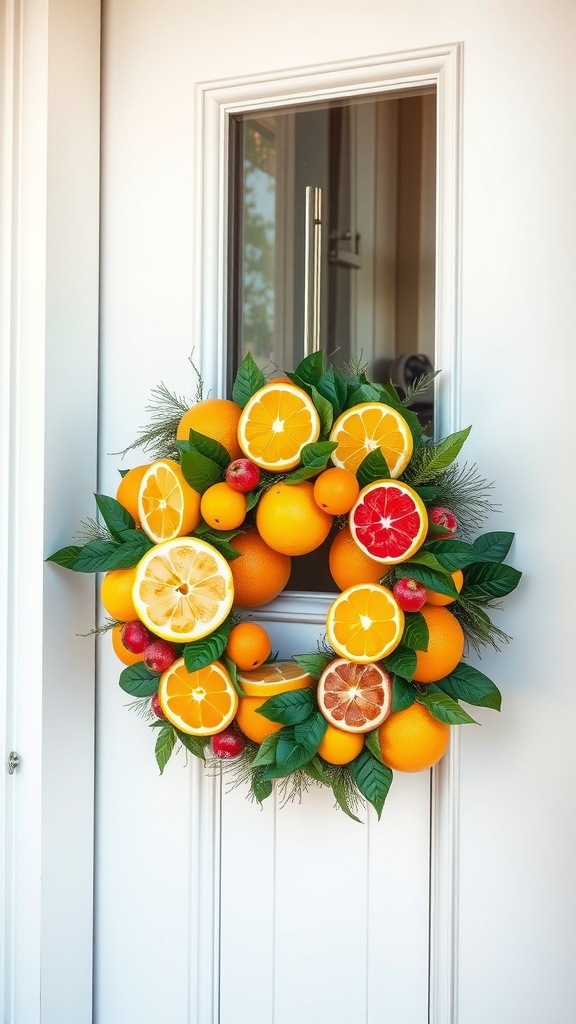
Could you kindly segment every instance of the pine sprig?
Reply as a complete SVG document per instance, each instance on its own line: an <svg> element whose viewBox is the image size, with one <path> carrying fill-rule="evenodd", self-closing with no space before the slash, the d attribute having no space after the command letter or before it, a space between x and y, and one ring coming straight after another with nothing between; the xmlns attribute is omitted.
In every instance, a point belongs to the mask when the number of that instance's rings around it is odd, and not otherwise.
<svg viewBox="0 0 576 1024"><path fill-rule="evenodd" d="M85 634L76 634L83 637L88 637L98 635L102 635L107 633L117 625L122 624L119 620L107 617L102 624L93 628Z"/></svg>
<svg viewBox="0 0 576 1024"><path fill-rule="evenodd" d="M142 428L136 440L123 450L112 454L124 457L128 452L140 448L146 453L152 455L154 459L165 458L178 458L178 451L175 444L177 427L183 415L192 405L185 397L177 395L170 390L162 383L152 389L150 400L145 410L151 414L148 424ZM200 388L202 383L197 370Z"/></svg>
<svg viewBox="0 0 576 1024"><path fill-rule="evenodd" d="M475 652L480 656L482 647L490 646L497 651L501 651L501 645L510 641L511 637L493 623L487 609L498 608L497 604L487 602L483 603L472 600L461 594L459 600L453 604L454 615L459 621L463 629L466 639Z"/></svg>
<svg viewBox="0 0 576 1024"><path fill-rule="evenodd" d="M429 389L441 371L433 371L420 376L407 386L403 403L405 406L409 406L415 399L425 394Z"/></svg>
<svg viewBox="0 0 576 1024"><path fill-rule="evenodd" d="M91 516L86 519L81 521L81 528L75 533L75 539L82 545L96 541L105 540L113 540L112 535L104 523L99 522Z"/></svg>
<svg viewBox="0 0 576 1024"><path fill-rule="evenodd" d="M489 499L489 492L493 490L494 484L481 476L476 465L454 463L443 471L433 482L438 492L434 504L445 505L453 511L458 521L458 536L467 540L479 532L486 519L490 514L499 510L499 506Z"/></svg>
<svg viewBox="0 0 576 1024"><path fill-rule="evenodd" d="M302 768L293 772L287 777L278 780L277 785L279 797L279 806L282 807L289 803L297 802L301 803L303 794L309 791L312 786L318 786L322 784L311 778Z"/></svg>

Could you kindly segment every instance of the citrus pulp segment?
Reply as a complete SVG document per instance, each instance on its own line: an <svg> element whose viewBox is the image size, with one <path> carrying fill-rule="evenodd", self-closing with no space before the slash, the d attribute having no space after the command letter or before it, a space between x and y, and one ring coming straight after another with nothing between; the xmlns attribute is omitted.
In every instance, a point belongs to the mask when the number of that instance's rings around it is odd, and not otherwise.
<svg viewBox="0 0 576 1024"><path fill-rule="evenodd" d="M314 682L313 676L304 671L297 662L290 659L263 665L255 670L238 672L238 680L246 695L255 697L259 696L272 697L288 691L307 688Z"/></svg>
<svg viewBox="0 0 576 1024"><path fill-rule="evenodd" d="M428 520L426 509L420 497L408 484L395 480L380 480L372 483L363 488L349 516L350 530L355 541L371 558L390 565L399 563L409 558L420 548L427 536Z"/></svg>
<svg viewBox="0 0 576 1024"><path fill-rule="evenodd" d="M326 633L329 644L341 657L357 663L368 663L378 661L390 654L400 643L404 627L404 615L391 591L379 584L368 583L352 586L336 597L329 609L326 621Z"/></svg>
<svg viewBox="0 0 576 1024"><path fill-rule="evenodd" d="M339 729L351 733L365 733L378 727L389 716L392 705L392 679L389 673L378 664L360 664L341 658L328 663L318 682L317 699L320 710L329 723Z"/></svg>
<svg viewBox="0 0 576 1024"><path fill-rule="evenodd" d="M407 423L403 416L393 408L379 402L366 402L352 407L341 414L334 424L330 434L330 441L335 442L339 445L331 455L331 459L335 466L346 469L355 473L363 459L374 450L380 450L388 466L391 478L399 476L407 466L413 452L413 438Z"/></svg>
<svg viewBox="0 0 576 1024"><path fill-rule="evenodd" d="M259 389L251 398L243 409L238 426L238 440L244 454L259 467L272 471L284 471L295 467L300 461L302 447L319 439L320 421L317 410L306 392L290 383L274 381Z"/></svg>
<svg viewBox="0 0 576 1024"><path fill-rule="evenodd" d="M191 532L200 524L200 506L201 496L185 480L179 464L173 460L164 459L153 462L145 472L140 483L138 498L138 518L143 530L150 539L156 543L175 538Z"/></svg>
<svg viewBox="0 0 576 1024"><path fill-rule="evenodd" d="M132 593L137 615L152 632L164 639L183 643L200 639L217 629L227 616L232 606L234 594L232 575L228 562L214 547L197 537L181 537L155 546L146 553L137 565Z"/></svg>
<svg viewBox="0 0 576 1024"><path fill-rule="evenodd" d="M238 697L227 671L219 661L215 661L201 669L191 672L187 670L183 658L179 658L161 676L159 685L158 698L166 719L177 728L187 734L199 736L208 736L216 734L226 728L234 718L238 704Z"/></svg>

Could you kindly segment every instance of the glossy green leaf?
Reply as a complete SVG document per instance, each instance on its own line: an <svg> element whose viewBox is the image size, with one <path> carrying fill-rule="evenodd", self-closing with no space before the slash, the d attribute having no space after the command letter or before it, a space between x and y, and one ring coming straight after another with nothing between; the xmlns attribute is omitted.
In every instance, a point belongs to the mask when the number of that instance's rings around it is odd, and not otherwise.
<svg viewBox="0 0 576 1024"><path fill-rule="evenodd" d="M119 684L122 689L131 696L139 698L144 697L150 697L157 693L159 683L160 673L150 671L142 661L133 665L126 667L121 673L119 679Z"/></svg>
<svg viewBox="0 0 576 1024"><path fill-rule="evenodd" d="M386 798L393 780L393 774L392 770L375 757L369 749L365 746L359 755L348 766L351 774L361 794L375 809L379 819L382 812Z"/></svg>
<svg viewBox="0 0 576 1024"><path fill-rule="evenodd" d="M160 730L156 738L155 751L156 760L161 774L162 774L168 762L176 744L176 734L172 724L166 723Z"/></svg>
<svg viewBox="0 0 576 1024"><path fill-rule="evenodd" d="M266 378L256 363L252 355L249 352L242 361L238 369L232 388L232 399L239 407L243 409L251 397L266 384Z"/></svg>

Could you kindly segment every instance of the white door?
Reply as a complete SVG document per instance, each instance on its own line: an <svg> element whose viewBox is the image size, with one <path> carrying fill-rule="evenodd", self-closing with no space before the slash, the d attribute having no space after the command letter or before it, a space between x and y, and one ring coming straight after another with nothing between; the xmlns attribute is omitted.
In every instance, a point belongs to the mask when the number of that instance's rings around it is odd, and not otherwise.
<svg viewBox="0 0 576 1024"><path fill-rule="evenodd" d="M226 381L228 137L231 116L296 103L433 87L437 96L436 364L443 370L439 414L441 430L475 423L467 454L495 484L494 498L503 508L496 525L518 532L513 559L528 577L497 621L515 641L500 654L486 653L481 666L504 691L503 714L478 713L483 728L466 727L433 775L397 775L380 822L352 823L318 790L283 808L277 797L260 809L180 756L159 778L148 731L117 686L118 667L105 639L99 644L97 681L94 1024L161 1021L197 1024L311 1021L464 1024L570 1021L576 993L570 957L575 938L572 722L576 698L567 678L571 657L569 557L570 503L542 500L545 483L564 483L569 456L574 355L570 345L575 153L571 98L575 11L565 0L519 4L390 3L247 5L111 0L104 5L103 54L99 492L115 493L119 452L135 438L152 387L161 381L181 395L192 391L191 353L213 393L223 393ZM290 600L269 622L282 654L311 643L322 631L322 598ZM50 952L50 1019L33 998L28 1015L9 1024L63 1020L68 981L56 944ZM65 894L68 879L58 876L43 914L56 921L58 885ZM57 722L45 715L45 744L58 735ZM56 799L47 808L46 823L57 831ZM88 807L92 796L89 779L78 783ZM50 646L46 655L57 672L58 655Z"/></svg>

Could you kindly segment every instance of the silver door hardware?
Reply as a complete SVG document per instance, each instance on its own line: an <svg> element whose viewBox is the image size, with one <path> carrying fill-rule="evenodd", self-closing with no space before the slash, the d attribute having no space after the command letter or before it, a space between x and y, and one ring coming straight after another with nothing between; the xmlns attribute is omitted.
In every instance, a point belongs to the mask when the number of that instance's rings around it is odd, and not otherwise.
<svg viewBox="0 0 576 1024"><path fill-rule="evenodd" d="M355 245L354 251L348 249L344 249L339 246L338 242L351 242L353 238L352 232L348 231L341 233L334 231L329 235L329 252L328 257L330 263L354 269L359 269L362 264L362 259L360 253L360 234L356 233L354 237Z"/></svg>
<svg viewBox="0 0 576 1024"><path fill-rule="evenodd" d="M306 186L305 221L305 278L304 301L304 352L307 356L320 349L321 263L322 227L322 188L315 186Z"/></svg>
<svg viewBox="0 0 576 1024"><path fill-rule="evenodd" d="M7 766L8 773L12 776L20 764L20 757L15 751L11 751L8 757Z"/></svg>

